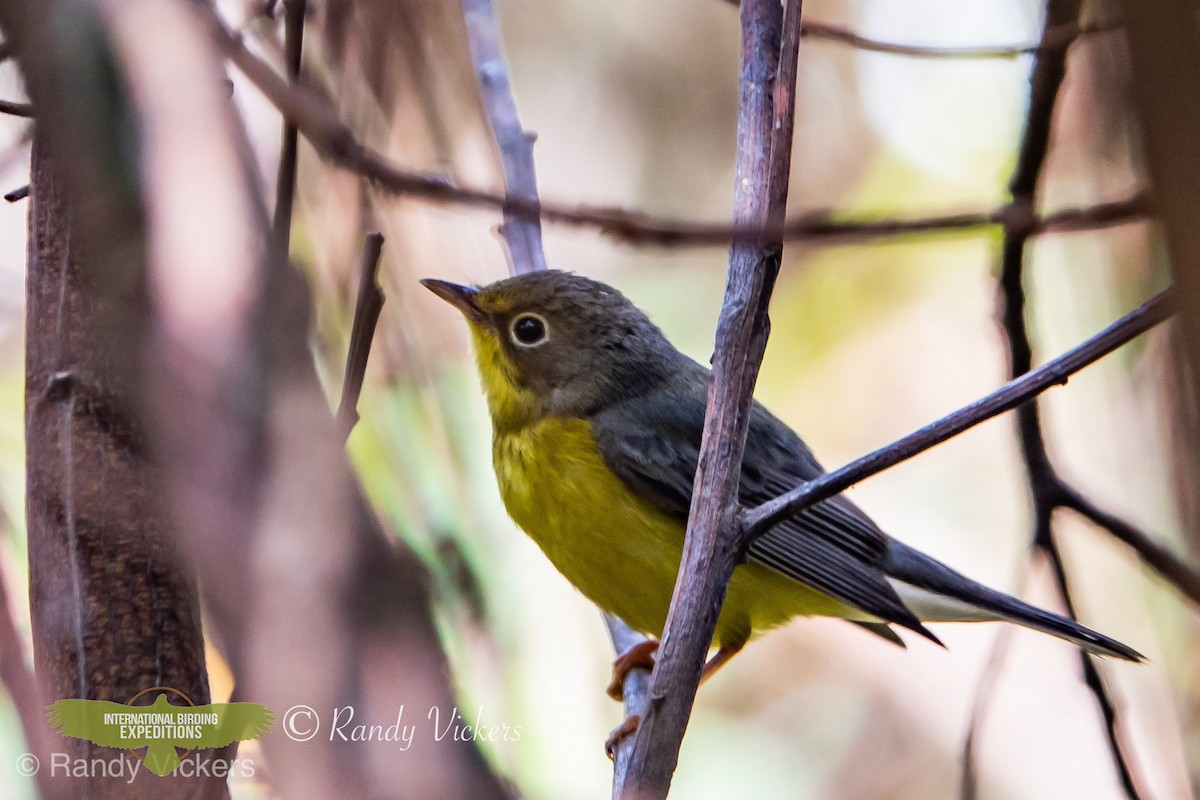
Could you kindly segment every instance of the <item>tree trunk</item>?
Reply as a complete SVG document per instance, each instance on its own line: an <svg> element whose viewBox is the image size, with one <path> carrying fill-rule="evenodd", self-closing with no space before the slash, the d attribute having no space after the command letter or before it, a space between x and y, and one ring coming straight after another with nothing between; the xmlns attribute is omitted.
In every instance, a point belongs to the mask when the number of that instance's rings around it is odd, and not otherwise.
<svg viewBox="0 0 1200 800"><path fill-rule="evenodd" d="M138 425L128 412L124 388L137 352L117 352L99 332L97 318L112 312L91 285L87 259L72 239L69 213L40 136L34 142L30 204L27 290L26 413L28 551L34 655L40 686L49 699L80 698L126 703L143 689L162 685L176 689L198 705L210 702L197 590L181 565L164 529L154 490L154 475ZM223 779L152 775L132 753L95 746L80 739L55 738L54 749L69 758L122 764L122 774L104 776L98 767L88 767L86 777L68 777L75 796L136 798L229 797ZM42 764L55 778L68 771L60 765ZM215 751L198 751L189 758L213 759ZM132 786L128 779L135 764L138 768Z"/></svg>

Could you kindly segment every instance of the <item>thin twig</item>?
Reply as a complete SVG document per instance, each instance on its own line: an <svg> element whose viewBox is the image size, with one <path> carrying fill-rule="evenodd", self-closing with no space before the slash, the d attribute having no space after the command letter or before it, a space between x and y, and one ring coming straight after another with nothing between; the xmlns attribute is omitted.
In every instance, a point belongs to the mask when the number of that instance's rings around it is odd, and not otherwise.
<svg viewBox="0 0 1200 800"><path fill-rule="evenodd" d="M1132 767L1121 743L1120 723L1117 708L1099 671L1096 658L1081 649L1078 655L1085 685L1096 700L1104 725L1104 730L1113 761L1125 793L1130 798L1136 800L1141 797L1134 779ZM1068 615L1074 620L1078 616L1073 598L1068 588L1069 583L1062 555L1053 534L1052 527L1048 524L1045 528L1046 538L1039 543L1036 549L1044 554L1050 564L1053 576Z"/></svg>
<svg viewBox="0 0 1200 800"><path fill-rule="evenodd" d="M359 419L357 408L376 326L385 301L385 297L378 280L378 269L384 238L381 233L373 232L366 236L361 260L359 288L356 301L341 397L337 413L338 424L348 436Z"/></svg>
<svg viewBox="0 0 1200 800"><path fill-rule="evenodd" d="M1187 597L1195 604L1200 605L1200 574L1169 549L1142 530L1125 520L1100 508L1073 487L1064 483L1061 488L1059 504L1064 507L1069 508L1130 547L1145 564L1166 578L1168 583Z"/></svg>
<svg viewBox="0 0 1200 800"><path fill-rule="evenodd" d="M5 194L4 198L8 203L13 203L25 198L29 195L31 188L31 184L26 184Z"/></svg>
<svg viewBox="0 0 1200 800"><path fill-rule="evenodd" d="M764 230L743 225L669 220L619 208L573 205L538 200L526 194L507 194L455 185L443 176L406 170L359 142L325 98L307 87L287 84L268 64L252 54L215 16L210 15L217 40L227 56L325 158L370 180L381 191L418 197L428 201L502 210L511 219L522 218L595 229L630 244L664 246L722 246L741 239L756 240ZM1028 209L1003 206L983 212L964 212L910 219L843 219L829 211L810 212L766 229L766 235L786 241L805 241L824 244L861 242L897 236L983 231L1016 215L1034 234L1085 230L1108 227L1144 217L1151 210L1146 195L1139 194L1127 199L1058 212L1039 218Z"/></svg>
<svg viewBox="0 0 1200 800"><path fill-rule="evenodd" d="M471 54L481 98L494 141L499 151L503 173L506 199L519 198L536 206L538 197L532 147L536 136L521 125L511 88L500 42L500 33L492 0L461 0ZM505 218L499 230L508 246L512 271L516 274L547 269L541 234L540 218L536 216L523 216L506 207Z"/></svg>
<svg viewBox="0 0 1200 800"><path fill-rule="evenodd" d="M298 147L298 132L295 122L285 117L284 119L276 188L276 202L274 210L273 231L275 245L279 253L287 253L289 249L297 175ZM287 73L290 80L294 85L299 79L302 59L304 26L308 0L284 0L285 18L284 44Z"/></svg>
<svg viewBox="0 0 1200 800"><path fill-rule="evenodd" d="M650 701L635 733L631 758L620 798L663 798L667 795L722 601L736 561L737 496L742 455L748 428L753 389L769 332L767 307L780 264L782 243L762 233L757 240L737 240L731 246L726 291L718 326L706 415L682 559L655 667L651 675ZM797 48L801 25L801 0L788 0L784 11L776 0L746 0L741 7L742 59L735 179L734 217L737 224L761 230L783 215L791 159Z"/></svg>
<svg viewBox="0 0 1200 800"><path fill-rule="evenodd" d="M32 118L34 114L33 104L16 102L4 100L0 100L0 114L4 114L14 116L26 118Z"/></svg>
<svg viewBox="0 0 1200 800"><path fill-rule="evenodd" d="M640 667L628 670L623 683L623 710L626 719L643 716L649 699L650 670ZM603 616L612 642L614 652L618 655L629 651L648 639L644 636L634 631L618 617L604 612ZM612 747L613 769L613 798L617 800L626 781L631 763L633 737L627 736L616 741Z"/></svg>
<svg viewBox="0 0 1200 800"><path fill-rule="evenodd" d="M1052 386L1065 384L1070 376L1133 339L1168 318L1172 312L1170 292L1164 291L1089 339L1055 359L1009 382L994 392L901 439L745 512L743 524L745 536L752 540L780 521L840 492L861 481L943 442L984 421L1021 405Z"/></svg>
<svg viewBox="0 0 1200 800"><path fill-rule="evenodd" d="M1058 52L1067 48L1077 37L1112 31L1120 28L1120 23L1113 21L1082 26L1073 23L1057 26L1047 30L1038 43L1018 45L976 46L934 46L903 44L883 41L860 35L845 27L821 22L806 22L803 31L805 37L842 43L858 49L890 55L919 58L940 59L1013 59L1026 55Z"/></svg>

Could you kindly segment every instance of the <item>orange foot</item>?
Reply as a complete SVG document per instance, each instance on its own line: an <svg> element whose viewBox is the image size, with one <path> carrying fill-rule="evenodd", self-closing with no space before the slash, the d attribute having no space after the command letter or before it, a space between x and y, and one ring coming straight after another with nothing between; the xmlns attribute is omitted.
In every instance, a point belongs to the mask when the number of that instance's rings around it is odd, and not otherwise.
<svg viewBox="0 0 1200 800"><path fill-rule="evenodd" d="M652 669L655 663L653 656L659 647L659 641L651 639L634 645L618 656L614 661L612 667L612 678L606 690L609 696L618 701L623 701L624 680L630 670L636 668ZM617 731L623 730L624 726Z"/></svg>
<svg viewBox="0 0 1200 800"><path fill-rule="evenodd" d="M625 718L621 725L616 728L610 735L606 741L605 746L605 751L610 759L615 759L615 749L617 745L621 740L635 732L638 728L640 724L641 715L632 715Z"/></svg>

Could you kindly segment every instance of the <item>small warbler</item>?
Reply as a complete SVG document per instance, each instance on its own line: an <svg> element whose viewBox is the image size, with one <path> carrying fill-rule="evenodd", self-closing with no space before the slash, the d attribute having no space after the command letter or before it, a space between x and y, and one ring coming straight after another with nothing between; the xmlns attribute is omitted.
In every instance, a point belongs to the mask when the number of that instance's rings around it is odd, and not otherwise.
<svg viewBox="0 0 1200 800"><path fill-rule="evenodd" d="M560 271L542 271L475 288L427 278L422 284L458 309L467 320L493 425L493 465L508 513L540 547L557 569L594 603L644 633L661 636L680 562L705 414L710 371L676 349L652 321L617 290L603 283ZM1141 655L1125 645L1067 619L970 580L940 562L888 536L849 499L837 495L775 526L749 546L746 561L735 568L716 626L713 645L719 649L704 667L707 678L754 635L799 615L842 617L903 647L891 624L901 626L941 644L922 622L1006 620L1062 638L1096 654L1140 662ZM824 472L803 440L756 401L752 409L740 477L739 502L756 506ZM618 657L609 693L619 697L622 677L630 667L650 664L654 643Z"/></svg>

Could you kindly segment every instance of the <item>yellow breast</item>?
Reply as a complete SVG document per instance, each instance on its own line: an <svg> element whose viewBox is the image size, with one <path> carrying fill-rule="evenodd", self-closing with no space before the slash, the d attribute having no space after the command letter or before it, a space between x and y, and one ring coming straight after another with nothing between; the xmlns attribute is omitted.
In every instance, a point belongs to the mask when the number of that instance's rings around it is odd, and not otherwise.
<svg viewBox="0 0 1200 800"><path fill-rule="evenodd" d="M633 495L605 465L593 441L587 421L547 418L512 433L497 433L494 440L494 465L502 497L510 514L543 551L560 572L597 605L620 616L633 627L643 631L660 632L669 602L682 547L683 532L678 521Z"/></svg>
<svg viewBox="0 0 1200 800"><path fill-rule="evenodd" d="M616 614L636 629L661 636L682 552L684 525L682 518L665 512L634 495L603 461L586 420L545 418L516 429L495 429L494 466L503 500L511 516L540 547L559 571L598 606ZM716 644L740 645L755 631L778 625L797 614L841 615L841 604L768 568L749 563L736 568L717 626Z"/></svg>

